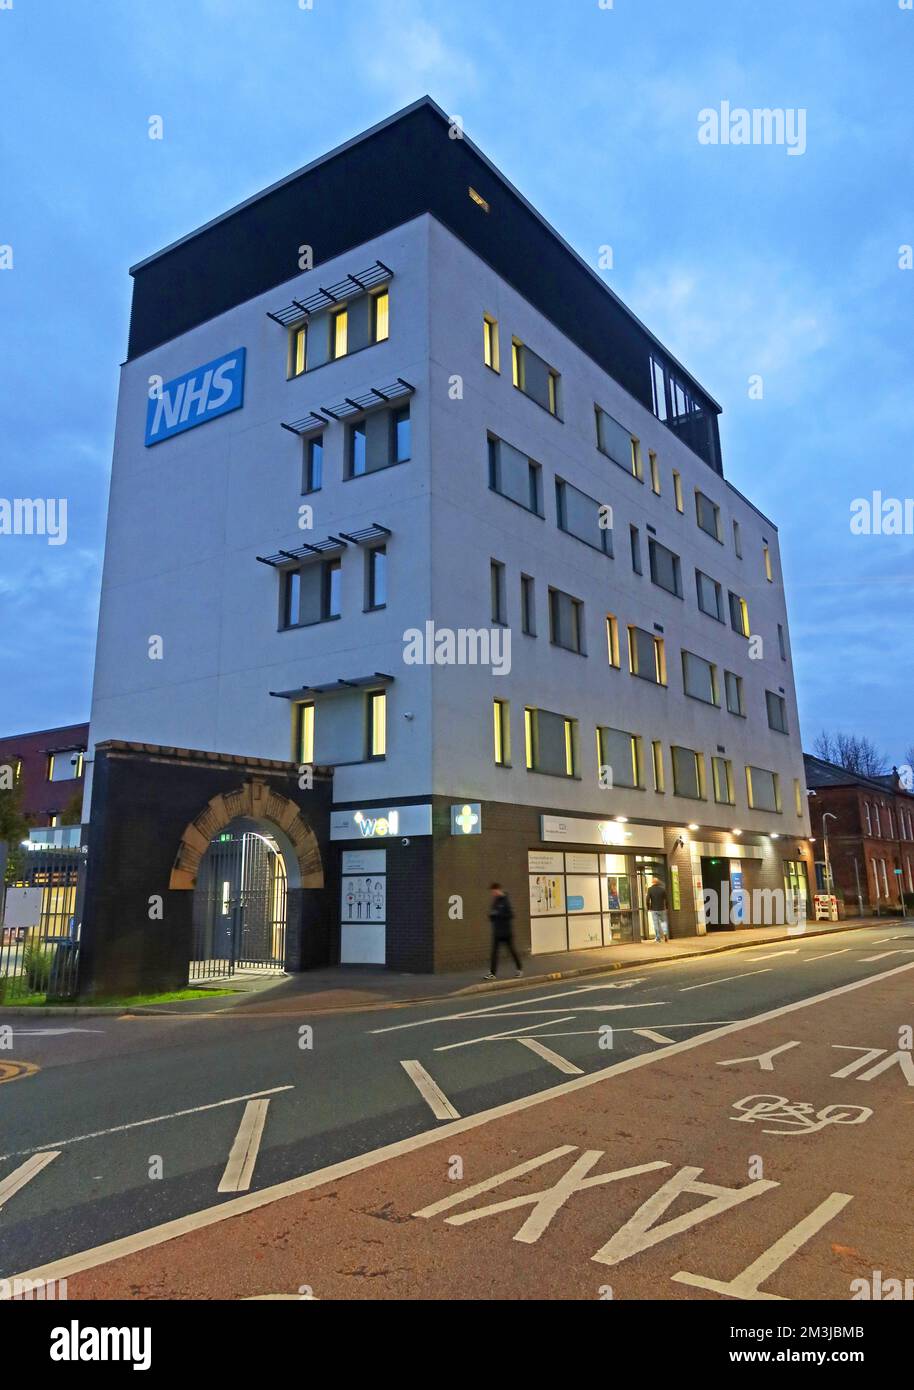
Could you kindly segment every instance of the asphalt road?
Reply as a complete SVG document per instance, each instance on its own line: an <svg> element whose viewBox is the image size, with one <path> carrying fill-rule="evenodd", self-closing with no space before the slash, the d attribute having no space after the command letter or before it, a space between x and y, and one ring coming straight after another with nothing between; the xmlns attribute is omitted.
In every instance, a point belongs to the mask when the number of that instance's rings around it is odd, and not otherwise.
<svg viewBox="0 0 914 1390"><path fill-rule="evenodd" d="M0 1051L0 1278L12 1275L438 1128L452 1119L476 1114L736 1021L914 962L914 928L874 927L830 936L805 938L570 981L418 1006L285 1018L225 1016L46 1019L0 1018L13 1029L13 1046ZM871 990L843 995L841 1008L851 1020ZM633 1106L638 1111L638 1087L653 1067L632 1073ZM896 977L911 1000L914 971ZM910 1124L912 1091L899 1118ZM695 1053L678 1054L686 1075ZM35 1067L16 1078L13 1063ZM669 1113L667 1128L681 1125L682 1117ZM870 1158L875 1173L883 1160L875 1149ZM861 1035L860 1046L886 1045ZM756 1090L775 1089L763 1078Z"/></svg>

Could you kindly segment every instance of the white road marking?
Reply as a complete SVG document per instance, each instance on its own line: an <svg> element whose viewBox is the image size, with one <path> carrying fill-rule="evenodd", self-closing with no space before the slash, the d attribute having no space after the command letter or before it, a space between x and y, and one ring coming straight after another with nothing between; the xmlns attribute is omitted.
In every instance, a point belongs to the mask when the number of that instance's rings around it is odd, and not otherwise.
<svg viewBox="0 0 914 1390"><path fill-rule="evenodd" d="M669 1048L644 1052L584 1075L478 1113L423 1132L258 1191L244 1195L60 1259L10 1277L22 1279L62 1279L193 1232L376 1167L384 1163L554 1100L637 1070L735 1034L914 971L912 962L857 980L672 1044ZM572 1151L575 1146L565 1146L564 1152ZM539 1165L540 1157L530 1167Z"/></svg>
<svg viewBox="0 0 914 1390"><path fill-rule="evenodd" d="M135 1128L205 1112L217 1108L283 1092L295 1088L290 1084L235 1097L137 1121L56 1141L51 1146L44 1144L0 1155L0 1161L7 1158L34 1153L49 1147L59 1147L130 1130Z"/></svg>
<svg viewBox="0 0 914 1390"><path fill-rule="evenodd" d="M0 1180L0 1211L11 1197L20 1190L51 1162L60 1155L57 1151L38 1153L29 1158L9 1175L4 1179Z"/></svg>
<svg viewBox="0 0 914 1390"><path fill-rule="evenodd" d="M516 1038L519 1043L538 1055L544 1060L556 1067L560 1071L569 1075L584 1075L583 1069L577 1066L555 1052L537 1039L530 1037Z"/></svg>
<svg viewBox="0 0 914 1390"><path fill-rule="evenodd" d="M803 961L797 963L814 963L818 961L835 955L849 952L851 948L842 948L832 951L822 952L809 956Z"/></svg>
<svg viewBox="0 0 914 1390"><path fill-rule="evenodd" d="M668 1044L676 1040L656 1031L651 1029L633 1028L632 1033L662 1044Z"/></svg>
<svg viewBox="0 0 914 1390"><path fill-rule="evenodd" d="M697 989L732 981L761 973L770 973L771 967L756 971L744 972L741 974L730 977L725 977L718 979L714 979L691 986L681 988L680 992L686 992Z"/></svg>
<svg viewBox="0 0 914 1390"><path fill-rule="evenodd" d="M483 1042L501 1040L514 1037L520 1033L548 1027L565 1022L574 1021L576 1015L571 1015L527 1025L520 1028L501 1031L497 1033L469 1039L446 1045L440 1045L435 1048L435 1052L453 1050Z"/></svg>
<svg viewBox="0 0 914 1390"><path fill-rule="evenodd" d="M519 1008L523 1005L547 1002L551 999L560 999L598 990L630 988L643 981L644 977L637 977L633 979L596 985L587 985L549 995L542 995L480 1007L453 1014L440 1014L432 1018L371 1030L372 1035L447 1022L472 1018Z"/></svg>
<svg viewBox="0 0 914 1390"><path fill-rule="evenodd" d="M886 958L894 954L904 954L902 953L914 954L914 948L898 948L866 957L861 958L861 962L875 962Z"/></svg>
<svg viewBox="0 0 914 1390"><path fill-rule="evenodd" d="M416 1060L402 1060L401 1065L415 1085L437 1120L459 1119L459 1113L424 1067Z"/></svg>
<svg viewBox="0 0 914 1390"><path fill-rule="evenodd" d="M256 1099L247 1102L222 1178L217 1188L217 1192L240 1192L249 1190L262 1138L269 1103L269 1099Z"/></svg>
<svg viewBox="0 0 914 1390"><path fill-rule="evenodd" d="M760 1054L719 1061L715 1065L722 1066L731 1066L747 1062L758 1061L760 1070L774 1071L772 1058L801 1044L799 1041L791 1041Z"/></svg>
<svg viewBox="0 0 914 1390"><path fill-rule="evenodd" d="M761 1292L759 1286L773 1275L775 1271L805 1244L852 1200L851 1195L835 1192L781 1237L760 1256L730 1281L720 1281L682 1271L670 1277L673 1281L746 1300L783 1300L783 1296Z"/></svg>
<svg viewBox="0 0 914 1390"><path fill-rule="evenodd" d="M14 1038L25 1036L60 1036L68 1034L87 1034L104 1035L107 1030L75 1027L68 1028L24 1029L13 1026Z"/></svg>
<svg viewBox="0 0 914 1390"><path fill-rule="evenodd" d="M745 958L748 964L753 964L768 959L776 958L781 956L799 954L799 948L792 948L794 949L776 951L753 957L749 957Z"/></svg>

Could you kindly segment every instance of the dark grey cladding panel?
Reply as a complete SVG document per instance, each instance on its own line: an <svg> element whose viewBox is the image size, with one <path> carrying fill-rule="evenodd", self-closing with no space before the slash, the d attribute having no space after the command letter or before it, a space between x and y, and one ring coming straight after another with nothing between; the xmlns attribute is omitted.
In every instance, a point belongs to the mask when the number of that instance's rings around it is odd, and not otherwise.
<svg viewBox="0 0 914 1390"><path fill-rule="evenodd" d="M429 211L648 409L652 409L650 354L669 358L643 326L574 255L466 139L450 139L447 119L431 101L426 100L167 250L135 267L128 357L132 359L231 308L300 275L300 246L312 246L315 267ZM712 421L712 466L719 469L715 417ZM718 409L696 383L694 387L713 418ZM470 185L490 204L488 213L469 197Z"/></svg>

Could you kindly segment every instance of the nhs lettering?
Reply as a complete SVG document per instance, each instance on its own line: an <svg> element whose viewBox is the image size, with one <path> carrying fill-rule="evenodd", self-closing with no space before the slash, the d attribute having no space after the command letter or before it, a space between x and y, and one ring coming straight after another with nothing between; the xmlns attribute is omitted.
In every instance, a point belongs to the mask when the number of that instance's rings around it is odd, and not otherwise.
<svg viewBox="0 0 914 1390"><path fill-rule="evenodd" d="M245 360L246 349L241 347L164 384L150 395L147 407L145 445L149 447L180 432L190 429L211 419L238 409L243 403Z"/></svg>

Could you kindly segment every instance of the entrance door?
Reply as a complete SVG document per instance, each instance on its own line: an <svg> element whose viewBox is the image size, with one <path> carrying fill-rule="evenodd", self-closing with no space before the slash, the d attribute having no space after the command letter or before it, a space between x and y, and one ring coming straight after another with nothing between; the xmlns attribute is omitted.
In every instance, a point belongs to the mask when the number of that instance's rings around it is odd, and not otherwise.
<svg viewBox="0 0 914 1390"><path fill-rule="evenodd" d="M667 878L667 867L664 859L655 859L645 856L636 856L635 860L640 933L642 940L654 939L648 915L647 902L647 893L655 877L669 889Z"/></svg>
<svg viewBox="0 0 914 1390"><path fill-rule="evenodd" d="M195 889L193 915L194 937L190 979L232 976L237 968L281 971L284 967L287 893L285 864L278 846L268 833L241 830L224 832L214 840L201 861Z"/></svg>
<svg viewBox="0 0 914 1390"><path fill-rule="evenodd" d="M702 884L704 892L713 891L715 896L710 899L711 906L705 912L705 923L707 931L732 930L732 924L728 919L728 905L731 900L729 894L730 862L727 858L702 856L700 860ZM723 886L725 880L728 884L727 895L724 895Z"/></svg>

